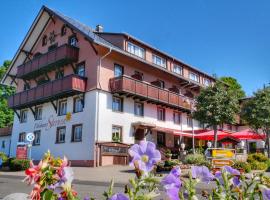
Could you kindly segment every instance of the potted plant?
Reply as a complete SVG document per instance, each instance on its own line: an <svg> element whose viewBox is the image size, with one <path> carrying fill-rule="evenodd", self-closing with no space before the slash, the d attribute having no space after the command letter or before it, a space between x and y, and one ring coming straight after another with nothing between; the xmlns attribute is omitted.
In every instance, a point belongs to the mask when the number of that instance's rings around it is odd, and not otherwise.
<svg viewBox="0 0 270 200"><path fill-rule="evenodd" d="M165 156L167 160L171 160L172 154L170 149L167 149L165 152Z"/></svg>

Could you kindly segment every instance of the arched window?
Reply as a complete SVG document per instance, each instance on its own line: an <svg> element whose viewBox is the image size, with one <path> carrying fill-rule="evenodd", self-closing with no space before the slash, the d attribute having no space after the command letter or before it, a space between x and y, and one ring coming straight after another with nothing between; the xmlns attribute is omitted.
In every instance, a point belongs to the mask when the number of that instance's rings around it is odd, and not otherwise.
<svg viewBox="0 0 270 200"><path fill-rule="evenodd" d="M44 35L42 39L42 46L45 46L47 43L47 35Z"/></svg>
<svg viewBox="0 0 270 200"><path fill-rule="evenodd" d="M66 34L67 29L66 25L63 25L61 29L61 36L67 35Z"/></svg>

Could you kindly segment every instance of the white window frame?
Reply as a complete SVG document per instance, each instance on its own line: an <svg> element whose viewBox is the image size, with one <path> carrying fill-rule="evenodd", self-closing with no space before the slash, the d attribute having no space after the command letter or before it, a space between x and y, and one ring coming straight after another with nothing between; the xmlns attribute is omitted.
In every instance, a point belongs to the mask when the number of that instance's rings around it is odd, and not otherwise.
<svg viewBox="0 0 270 200"><path fill-rule="evenodd" d="M19 142L25 142L26 137L26 133L24 132L23 132L19 133L18 143Z"/></svg>
<svg viewBox="0 0 270 200"><path fill-rule="evenodd" d="M140 102L134 102L134 114L137 116L144 116L144 103Z"/></svg>
<svg viewBox="0 0 270 200"><path fill-rule="evenodd" d="M35 120L42 120L42 106L37 106L35 109Z"/></svg>
<svg viewBox="0 0 270 200"><path fill-rule="evenodd" d="M145 59L145 48L144 50L141 46L140 48L139 46L134 44L130 42L128 42L127 45L127 51L132 54L144 59Z"/></svg>
<svg viewBox="0 0 270 200"><path fill-rule="evenodd" d="M166 121L166 109L161 107L158 107L157 110L157 120L162 121Z"/></svg>
<svg viewBox="0 0 270 200"><path fill-rule="evenodd" d="M82 112L84 107L82 101L84 100L80 97L75 97L74 100L74 111L73 112L75 113Z"/></svg>
<svg viewBox="0 0 270 200"><path fill-rule="evenodd" d="M20 116L20 122L22 123L26 123L27 121L28 110L26 109L22 110L21 109Z"/></svg>
<svg viewBox="0 0 270 200"><path fill-rule="evenodd" d="M123 112L123 98L119 97L113 96L112 103L112 110L116 112ZM116 102L118 104L119 102L119 106L116 107Z"/></svg>
<svg viewBox="0 0 270 200"><path fill-rule="evenodd" d="M121 143L122 140L122 127L120 126L113 125L112 128L112 141L115 141L113 139L116 135L119 139Z"/></svg>
<svg viewBox="0 0 270 200"><path fill-rule="evenodd" d="M200 78L198 74L191 72L189 72L189 79L191 80L199 83L200 82Z"/></svg>
<svg viewBox="0 0 270 200"><path fill-rule="evenodd" d="M66 127L64 126L62 127L57 127L56 139L56 143L65 143L66 129Z"/></svg>
<svg viewBox="0 0 270 200"><path fill-rule="evenodd" d="M60 116L68 114L67 113L67 100L61 100L63 101L59 101L59 108L58 115Z"/></svg>
<svg viewBox="0 0 270 200"><path fill-rule="evenodd" d="M73 125L72 130L72 142L81 142L82 140L82 131L83 127L82 124L76 124L78 125ZM78 131L80 132L77 132Z"/></svg>
<svg viewBox="0 0 270 200"><path fill-rule="evenodd" d="M152 62L156 65L160 66L164 68L167 68L166 59L154 54L152 54Z"/></svg>
<svg viewBox="0 0 270 200"><path fill-rule="evenodd" d="M173 66L173 71L174 73L179 75L183 75L183 67L179 65L175 64ZM179 70L176 70L177 67Z"/></svg>
<svg viewBox="0 0 270 200"><path fill-rule="evenodd" d="M173 114L173 118L174 124L179 124L177 125L181 124L181 118L182 116L180 112L174 111Z"/></svg>
<svg viewBox="0 0 270 200"><path fill-rule="evenodd" d="M206 86L210 86L211 85L211 81L208 79L204 78L204 85Z"/></svg>
<svg viewBox="0 0 270 200"><path fill-rule="evenodd" d="M38 130L34 131L35 138L33 142L33 146L37 146L40 145L40 144L41 130Z"/></svg>

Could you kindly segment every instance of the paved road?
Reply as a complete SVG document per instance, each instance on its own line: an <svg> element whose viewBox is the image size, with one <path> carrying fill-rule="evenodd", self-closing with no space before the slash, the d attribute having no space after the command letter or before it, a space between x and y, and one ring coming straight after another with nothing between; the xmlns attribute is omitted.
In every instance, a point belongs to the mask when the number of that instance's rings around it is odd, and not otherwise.
<svg viewBox="0 0 270 200"><path fill-rule="evenodd" d="M1 199L10 194L15 193L26 193L28 194L31 190L31 186L29 186L22 182L23 177L21 176L17 176L3 175L1 176L0 177L0 199ZM109 183L107 182L85 181L86 180L74 180L74 187L75 189L78 193L81 198L91 195L91 197L95 197L98 200L104 199L102 195L104 191L108 189ZM204 190L208 190L210 191L213 186L213 184L198 184L198 191ZM114 192L124 192L123 189L125 184L121 183L115 183ZM155 200L164 200L166 199L163 191L161 191L161 195Z"/></svg>

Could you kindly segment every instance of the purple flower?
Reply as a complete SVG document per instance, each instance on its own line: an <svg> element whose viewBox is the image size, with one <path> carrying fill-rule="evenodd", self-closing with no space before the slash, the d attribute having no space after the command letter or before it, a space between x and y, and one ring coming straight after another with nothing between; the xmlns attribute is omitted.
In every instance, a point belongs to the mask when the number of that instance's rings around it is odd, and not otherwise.
<svg viewBox="0 0 270 200"><path fill-rule="evenodd" d="M266 188L262 191L263 199L265 200L269 200L270 198L270 189Z"/></svg>
<svg viewBox="0 0 270 200"><path fill-rule="evenodd" d="M236 169L233 168L229 166L225 166L222 168L232 175L235 175L239 176L240 174L240 172Z"/></svg>
<svg viewBox="0 0 270 200"><path fill-rule="evenodd" d="M122 193L118 193L114 194L111 198L108 199L111 200L129 200L129 198L125 195Z"/></svg>
<svg viewBox="0 0 270 200"><path fill-rule="evenodd" d="M151 171L156 163L161 160L161 155L160 153L156 148L155 144L151 142L141 141L139 145L137 144L133 145L129 150L129 153L132 158L131 164L138 164L139 169L143 171L147 172Z"/></svg>
<svg viewBox="0 0 270 200"><path fill-rule="evenodd" d="M214 179L214 176L209 170L206 166L193 166L191 167L192 173L192 177L200 180L204 182L208 182Z"/></svg>
<svg viewBox="0 0 270 200"><path fill-rule="evenodd" d="M163 186L169 199L174 200L179 200L179 196L178 194L181 187L181 183L180 176L181 172L180 167L176 167L172 169L170 173L161 180L161 183Z"/></svg>

